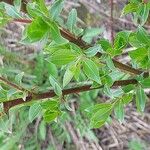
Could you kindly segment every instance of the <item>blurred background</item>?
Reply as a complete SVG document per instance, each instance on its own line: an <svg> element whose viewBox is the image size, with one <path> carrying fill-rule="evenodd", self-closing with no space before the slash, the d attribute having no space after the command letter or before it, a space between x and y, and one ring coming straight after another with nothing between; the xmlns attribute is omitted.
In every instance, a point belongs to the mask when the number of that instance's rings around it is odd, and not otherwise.
<svg viewBox="0 0 150 150"><path fill-rule="evenodd" d="M40 116L30 124L28 118L28 108L21 108L16 116L10 116L13 122L12 129L9 129L10 132L6 133L0 132L0 149L9 150L17 149L26 150L36 150L40 149L45 150L129 150L127 149L136 150L150 150L150 103L147 103L145 113L141 115L136 110L134 103L132 103L125 107L125 120L121 125L113 116L109 123L99 129L90 130L88 125L89 123L88 118L83 114L84 107L99 102L104 102L108 99L98 91L94 91L90 92L85 92L78 95L66 97L69 99L68 110L65 110L63 114L57 123L46 124ZM34 74L38 74L38 81L34 82L38 85L44 84L45 76L43 72L47 71L43 62L43 56L39 55L40 47L40 43L27 46L20 44L21 35L25 25L24 24L11 22L3 28L0 28L0 71L8 74L10 78L21 72L25 72L24 83L27 84L31 84L35 78ZM128 0L113 0L113 9L110 0L66 0L64 5L63 18L67 18L67 15L72 8L76 8L78 15L78 25L83 28L91 28L100 29L101 33L92 41L104 37L111 41L116 32L123 30L136 30L137 26L133 23L130 15L121 17L121 11ZM127 63L129 59L126 52L130 50L130 46L121 57L116 58L123 63ZM52 1L50 0L46 0L47 5L51 5ZM145 26L149 32L149 21L148 21ZM6 0L5 0L5 2L11 2ZM1 129L5 127L0 127Z"/></svg>

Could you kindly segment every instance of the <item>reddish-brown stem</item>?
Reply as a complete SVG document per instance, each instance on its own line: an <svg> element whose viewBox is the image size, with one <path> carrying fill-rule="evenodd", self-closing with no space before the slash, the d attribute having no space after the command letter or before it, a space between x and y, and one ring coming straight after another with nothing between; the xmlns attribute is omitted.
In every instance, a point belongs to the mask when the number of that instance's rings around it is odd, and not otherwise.
<svg viewBox="0 0 150 150"><path fill-rule="evenodd" d="M32 100L32 99L36 100L40 100L54 97L55 96L57 95L55 93L52 89L51 91L39 94L33 95L29 95L26 97L26 101L25 101L21 98L16 99L2 103L4 104L4 111L7 113L11 107L21 104L23 104ZM71 42L77 45L81 48L83 49L87 49L88 48L93 46L84 42L82 39L75 36L73 34L66 30L62 28L60 28L61 35L65 38L69 40ZM136 69L133 68L127 65L123 64L119 62L114 59L112 59L115 66L120 69L131 73L134 74L138 75L143 73L145 78L146 77L150 75L149 74L148 72L144 72L140 70ZM91 85L86 85L84 86L67 89L65 89L62 91L63 95L73 94L82 92L87 91L93 90L96 89L104 87L102 86L101 86L97 88L91 88ZM114 83L112 87L119 86L123 86L131 84L135 84L139 83L136 81L138 80L132 79L128 80L123 80L114 82ZM25 19L16 19L13 21L24 23L31 23L32 21L33 20ZM96 57L97 56L98 57L102 56L102 53L97 53ZM113 20L113 17L112 18Z"/></svg>
<svg viewBox="0 0 150 150"><path fill-rule="evenodd" d="M77 45L81 48L83 49L87 49L88 48L93 46L91 45L90 45L85 42L79 37L79 38L74 36L74 35L69 32L68 30L60 28L61 35L65 38L69 40L71 42ZM123 64L118 61L114 59L112 59L115 66L115 67L120 69L121 70L126 71L132 74L139 75L143 73L145 78L146 77L150 74L147 72L143 72L142 70L136 69L133 68L127 65ZM14 19L14 21L24 23L31 23L32 21L33 20L23 19ZM98 57L102 56L102 55L99 51L96 56Z"/></svg>
<svg viewBox="0 0 150 150"><path fill-rule="evenodd" d="M29 102L33 99L36 100L40 100L54 97L55 96L56 96L55 92L52 90L51 91L39 94L33 95L35 96L30 95L26 97L26 101L25 101L21 98L16 99L9 101L3 102L4 108L4 112L8 113L9 109L17 105L22 104ZM91 88L91 85L86 85L82 86L68 89L65 89L62 91L63 95L74 94L87 91L98 89L104 87L103 85L99 87L93 88ZM131 84L135 84L139 83L136 81L138 80L132 79L128 80L125 80L115 81L113 85L111 86L114 87L123 86Z"/></svg>

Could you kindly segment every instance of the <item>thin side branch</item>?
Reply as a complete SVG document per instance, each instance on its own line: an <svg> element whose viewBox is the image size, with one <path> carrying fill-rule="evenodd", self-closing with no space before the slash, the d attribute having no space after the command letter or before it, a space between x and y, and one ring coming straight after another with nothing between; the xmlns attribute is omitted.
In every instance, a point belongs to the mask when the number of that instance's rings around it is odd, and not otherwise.
<svg viewBox="0 0 150 150"><path fill-rule="evenodd" d="M93 46L91 45L90 45L83 41L80 37L76 37L71 33L67 30L62 28L60 28L61 35L68 40L73 43L79 46L79 47L83 49L87 49L88 48ZM148 77L149 75L149 73L147 72L145 72L141 70L133 68L127 65L123 64L120 62L114 59L112 59L115 66L115 67L120 69L121 70L126 71L132 74L139 75L143 73L144 75L144 77ZM31 23L32 21L33 20L23 19L14 19L14 21L24 23ZM96 56L99 57L103 56L102 55L102 53L98 52Z"/></svg>

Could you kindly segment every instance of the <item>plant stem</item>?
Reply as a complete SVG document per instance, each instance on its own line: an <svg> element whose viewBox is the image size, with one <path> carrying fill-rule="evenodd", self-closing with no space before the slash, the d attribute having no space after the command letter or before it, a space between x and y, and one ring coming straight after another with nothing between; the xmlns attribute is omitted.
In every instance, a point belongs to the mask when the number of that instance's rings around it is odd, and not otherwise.
<svg viewBox="0 0 150 150"><path fill-rule="evenodd" d="M82 49L86 49L93 46L94 45L90 45L83 41L80 37L76 37L71 33L67 30L62 28L60 28L61 35L68 40L73 43L77 45ZM139 75L143 73L144 75L144 77L148 77L149 75L149 73L147 72L145 72L141 70L133 68L130 66L124 64L114 59L112 59L113 62L116 68L119 68L121 70L126 71L132 74ZM32 21L33 20L23 19L14 19L14 21L24 23L31 23ZM98 57L101 57L102 55L103 54L99 52L95 55Z"/></svg>
<svg viewBox="0 0 150 150"><path fill-rule="evenodd" d="M16 99L4 102L3 101L4 111L6 113L8 113L9 109L17 105L22 104L29 102L33 99L36 100L40 100L54 97L55 96L57 95L55 93L52 89L51 91L39 94L33 95L35 96L29 95L26 97L26 101L25 101L21 98ZM71 94L74 94L82 92L89 91L102 88L104 87L104 85L98 86L100 87L92 88L90 87L93 85L86 85L82 86L73 88L65 89L62 91L63 95L63 96ZM139 83L136 81L138 80L132 79L128 80L125 80L115 81L113 85L111 86L114 87L123 86L131 84L135 84Z"/></svg>

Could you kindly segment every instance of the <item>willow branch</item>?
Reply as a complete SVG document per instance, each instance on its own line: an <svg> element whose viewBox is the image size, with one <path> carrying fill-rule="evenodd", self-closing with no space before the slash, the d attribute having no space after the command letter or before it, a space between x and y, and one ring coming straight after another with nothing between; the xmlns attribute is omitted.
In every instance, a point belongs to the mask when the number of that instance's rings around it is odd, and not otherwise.
<svg viewBox="0 0 150 150"><path fill-rule="evenodd" d="M85 42L79 37L74 36L74 35L67 30L62 28L60 28L60 32L62 36L71 42L77 45L81 48L83 49L87 49L88 48L93 46L91 45L90 45ZM143 73L144 75L144 77L148 77L149 75L149 73L148 72L144 72L141 70L133 68L127 65L123 64L120 62L114 59L112 59L113 62L116 68L119 68L121 70L126 71L132 74L139 75ZM14 21L24 23L31 23L32 21L33 20L25 19L14 19ZM102 53L98 52L96 56L99 57L103 56L102 55Z"/></svg>
<svg viewBox="0 0 150 150"><path fill-rule="evenodd" d="M54 90L51 90L51 91L39 94L33 95L29 95L27 96L25 101L21 98L16 99L9 101L3 102L4 110L5 113L8 113L9 109L13 107L18 105L27 103L28 102L32 101L32 99L37 100L41 100L51 98L57 95L55 94ZM62 91L62 95L65 96L65 95L74 94L82 92L89 91L102 88L104 87L104 85L94 88L90 87L93 85L86 85L82 86L73 88L65 89ZM133 79L128 79L130 80L125 80L115 81L113 85L112 86L112 87L125 86L131 84L137 84L138 82L137 80Z"/></svg>

